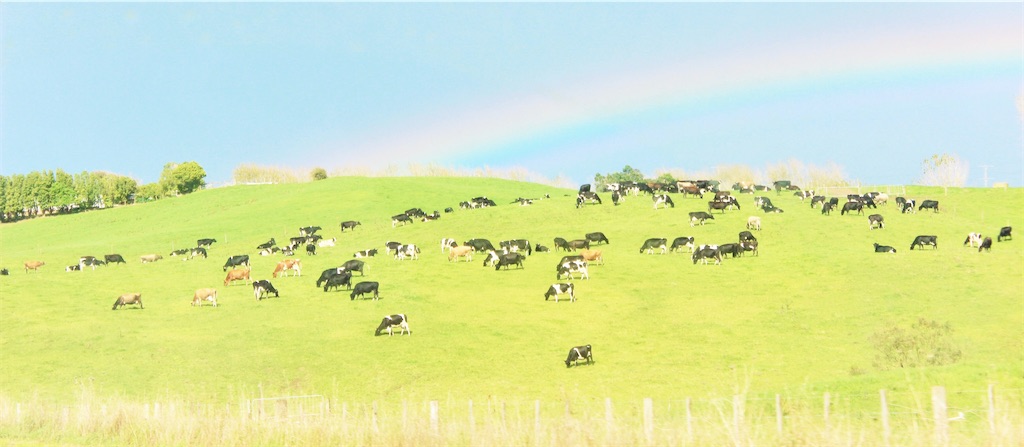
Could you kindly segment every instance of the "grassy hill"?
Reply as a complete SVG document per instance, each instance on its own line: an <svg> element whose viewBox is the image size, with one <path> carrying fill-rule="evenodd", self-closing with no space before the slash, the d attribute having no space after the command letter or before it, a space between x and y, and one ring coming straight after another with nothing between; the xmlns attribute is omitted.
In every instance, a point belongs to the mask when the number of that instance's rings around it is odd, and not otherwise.
<svg viewBox="0 0 1024 447"><path fill-rule="evenodd" d="M866 216L825 216L793 196L768 194L786 213L764 215L747 195L739 198L743 210L718 214L707 226L690 228L686 212L707 209L706 201L674 195L676 208L653 210L649 197L629 197L624 204L574 207L574 192L534 184L478 178L334 178L313 183L220 188L157 202L69 216L49 217L0 226L0 266L12 271L0 280L0 396L65 399L85 389L97 394L229 401L241 395L322 393L352 400L510 397L548 399L577 394L635 399L641 397L728 396L740 389L769 392L830 390L842 393L866 393L941 385L954 389L979 389L992 382L1011 389L1024 386L1024 314L1021 307L1024 278L1024 245L1019 241L996 242L990 254L960 246L969 231L995 236L1002 225L1020 226L1024 190L911 188L908 197L940 200L941 212L902 215L893 204L879 208L887 228L869 231ZM535 253L521 270L499 271L481 266L482 255L470 263L448 263L439 246L440 238L526 239L550 246L554 237L573 239L602 230L612 243L602 246L607 264L590 267L590 280L576 280L577 303L544 301L562 253ZM223 286L222 264L229 255L250 254L255 279L269 278L279 256L259 257L254 247L274 236L281 243L306 225L322 225L321 235L338 238L337 245L302 258L303 276L272 279L282 297L256 302L248 285ZM954 365L883 369L875 364L874 334L892 327L908 328L921 318L951 325L950 341L963 355ZM383 255L368 260L366 279L381 282L381 300L350 300L347 292L324 292L313 285L321 270L342 264L357 250L382 247L387 240L418 244L423 251L418 261L398 261ZM637 252L647 237L695 236L698 243L733 243L750 215L762 216L760 256L728 259L720 266L693 265L688 254L646 255ZM390 216L416 206L429 212L456 207L438 221L391 228ZM78 272L63 271L81 255L122 254L129 263ZM382 315L407 313L413 336L373 337ZM205 237L217 238L208 258L184 262L167 254ZM562 362L570 346L588 343L593 345L596 365L567 369ZM192 291L205 286L220 290L220 307L191 308ZM146 309L109 310L116 296L141 291ZM500 205L490 209L460 210L457 203L484 194ZM907 250L918 234L938 234L938 250ZM34 258L48 263L37 272L25 273L21 263ZM538 197L551 196L530 206L509 205L516 197ZM873 254L873 242L897 247L896 255ZM340 233L338 224L346 219L363 222L354 232ZM152 252L166 256L160 263L141 264L137 257Z"/></svg>

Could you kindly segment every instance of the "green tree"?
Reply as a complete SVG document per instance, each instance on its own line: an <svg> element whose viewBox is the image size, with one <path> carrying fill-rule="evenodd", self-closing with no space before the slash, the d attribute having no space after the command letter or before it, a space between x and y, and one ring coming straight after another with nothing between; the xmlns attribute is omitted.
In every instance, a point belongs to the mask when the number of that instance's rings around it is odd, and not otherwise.
<svg viewBox="0 0 1024 447"><path fill-rule="evenodd" d="M328 178L327 172L324 168L318 167L312 170L311 176L314 181L321 180Z"/></svg>
<svg viewBox="0 0 1024 447"><path fill-rule="evenodd" d="M138 184L135 179L125 176L117 176L113 185L113 191L111 195L111 200L117 204L129 204L138 190Z"/></svg>
<svg viewBox="0 0 1024 447"><path fill-rule="evenodd" d="M74 179L72 175L58 168L54 174L54 184L52 189L53 199L57 206L67 206L76 203L76 196L74 184Z"/></svg>
<svg viewBox="0 0 1024 447"><path fill-rule="evenodd" d="M159 199L163 194L162 186L158 183L153 183L145 184L138 187L135 194L136 202L146 202Z"/></svg>
<svg viewBox="0 0 1024 447"><path fill-rule="evenodd" d="M626 165L621 172L611 173L606 175L596 174L595 177L594 186L596 190L601 190L606 185L612 183L619 183L629 181L640 183L644 181L644 176L642 172L628 165Z"/></svg>
<svg viewBox="0 0 1024 447"><path fill-rule="evenodd" d="M205 180L206 174L204 169L197 163L193 161L178 164L169 163L164 166L159 182L164 193L170 195L188 194L200 189L205 186Z"/></svg>

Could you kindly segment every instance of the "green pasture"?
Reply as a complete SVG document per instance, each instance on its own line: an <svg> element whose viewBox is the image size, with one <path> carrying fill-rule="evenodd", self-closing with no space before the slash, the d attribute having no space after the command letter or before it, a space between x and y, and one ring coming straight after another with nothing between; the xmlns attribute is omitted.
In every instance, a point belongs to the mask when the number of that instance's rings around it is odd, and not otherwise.
<svg viewBox="0 0 1024 447"><path fill-rule="evenodd" d="M1003 225L1022 226L1023 190L909 188L908 197L939 200L941 211L902 215L892 203L877 210L887 219L885 229L870 230L865 216L824 215L791 195L766 194L786 213L766 215L753 207L753 196L740 196L742 210L717 213L708 225L690 228L686 213L707 209L706 200L673 195L676 208L653 210L649 197L630 197L617 208L604 193L605 204L574 208L574 191L527 183L477 178L334 178L314 183L225 187L146 204L0 225L0 265L11 272L0 279L0 394L11 399L38 397L63 401L85 391L94 395L232 402L243 397L320 393L359 402L381 399L483 399L490 396L551 400L579 394L622 399L727 396L737 392L876 393L878 389L905 390L941 385L951 390L1024 387L1024 241L996 242L989 254L961 246L969 231L995 237ZM449 263L439 247L440 238L528 239L551 247L554 236L573 240L593 231L605 232L611 244L600 246L607 263L590 267L590 280L575 280L578 302L545 301L542 294L555 281L555 265L564 253L534 253L520 270L498 271L482 266L482 255L470 263ZM309 224L322 226L321 235L338 238L336 247L320 248L316 257L301 253L303 276L272 279L282 296L256 302L249 285L224 286L222 265L229 255L250 254L255 279L268 279L279 256L259 257L254 247L274 236L280 244ZM872 334L892 325L907 327L921 318L950 324L962 358L953 365L884 369L875 366ZM347 291L325 293L313 285L322 270L342 264L357 250L382 247L387 240L418 244L422 251L419 261L398 261L383 255L368 259L365 279L381 282L381 300L350 300ZM761 216L760 255L725 260L721 266L693 265L688 254L640 255L639 246L649 237L695 236L698 243L733 243L750 215ZM416 206L430 212L456 207L438 221L391 228L390 216ZM402 312L408 316L413 336L372 336L382 315ZM63 271L82 255L101 255L121 253L129 263L78 272ZM208 237L217 239L208 258L184 261L166 255ZM596 364L568 369L562 363L570 346L592 344ZM220 307L190 307L194 289L217 287ZM110 309L115 298L125 292L142 292L145 309ZM500 204L490 209L460 210L457 203L483 194ZM937 234L939 249L909 250L914 236ZM340 233L338 224L346 219L363 222L354 232ZM873 253L872 242L897 247L896 255ZM26 273L21 264L31 259L47 262L39 271ZM509 204L518 197L534 198L551 195L527 207ZM163 261L142 265L139 255L164 254Z"/></svg>

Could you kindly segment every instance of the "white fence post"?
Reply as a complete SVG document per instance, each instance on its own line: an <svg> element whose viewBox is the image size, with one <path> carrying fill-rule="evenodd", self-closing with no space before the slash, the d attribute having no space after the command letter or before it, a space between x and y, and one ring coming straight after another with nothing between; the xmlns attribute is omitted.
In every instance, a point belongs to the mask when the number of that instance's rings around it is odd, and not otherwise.
<svg viewBox="0 0 1024 447"><path fill-rule="evenodd" d="M439 434L439 401L433 399L430 403L430 417L431 431L435 436Z"/></svg>
<svg viewBox="0 0 1024 447"><path fill-rule="evenodd" d="M650 398L644 398L643 403L643 425L645 437L648 443L653 442L653 427L654 423L653 420L654 416L653 411L653 400Z"/></svg>
<svg viewBox="0 0 1024 447"><path fill-rule="evenodd" d="M948 442L948 422L946 396L944 387L936 386L932 388L932 397L933 415L935 426L935 439L937 445L946 445Z"/></svg>
<svg viewBox="0 0 1024 447"><path fill-rule="evenodd" d="M889 417L889 410L885 389L880 390L881 411L881 415L883 430L883 438L886 446L890 446L890 439L891 433Z"/></svg>

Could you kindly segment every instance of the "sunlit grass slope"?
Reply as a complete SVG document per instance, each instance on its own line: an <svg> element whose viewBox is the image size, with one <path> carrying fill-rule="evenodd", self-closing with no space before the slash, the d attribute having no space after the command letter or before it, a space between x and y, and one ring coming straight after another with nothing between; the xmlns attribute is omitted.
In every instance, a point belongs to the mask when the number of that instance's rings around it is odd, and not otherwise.
<svg viewBox="0 0 1024 447"><path fill-rule="evenodd" d="M648 197L629 197L624 204L574 207L575 191L494 179L454 178L334 178L314 183L220 188L158 202L0 226L0 265L12 271L0 280L0 394L13 398L35 395L64 399L85 388L97 394L215 400L262 393L269 395L323 393L362 402L401 395L405 399L509 397L549 399L574 393L632 399L645 396L724 396L743 388L772 392L823 390L862 392L940 385L974 389L989 383L1021 388L1024 332L1024 241L1000 242L987 254L960 245L969 231L995 236L1002 225L1021 225L1024 195L1021 190L951 190L911 188L908 197L940 200L941 212L901 215L893 204L879 208L887 228L869 231L866 216L823 215L791 195L768 194L786 213L764 215L747 195L739 198L743 210L724 212L706 226L690 228L686 213L707 209L706 200L675 195L676 208L654 210ZM551 247L554 236L573 240L602 230L612 243L602 246L607 264L590 267L590 280L576 280L577 303L544 301L562 253L534 253L521 270L497 271L482 266L482 255L470 263L449 263L438 247L441 238L528 239ZM907 327L920 317L950 324L963 357L956 365L887 370L875 367L871 335L892 324ZM321 235L338 238L337 247L321 248L315 257L301 253L303 276L272 279L282 296L257 302L247 285L223 286L222 264L229 255L250 254L255 279L269 278L279 256L259 257L255 246L273 237L281 244L306 225L322 225ZM423 251L418 261L398 261L383 255L367 260L366 279L381 282L381 300L350 300L347 292L324 292L313 285L321 270L342 264L357 250L382 247L387 240L418 244ZM722 266L694 265L687 254L640 255L639 245L649 237L695 236L699 244L733 242L751 214L763 217L760 255L726 260ZM390 216L416 206L430 212L456 207L438 221L391 228ZM413 336L373 337L382 315L404 312L409 318ZM81 255L122 254L129 263L79 272L63 271ZM206 237L217 238L208 258L183 262L166 255ZM562 362L571 345L592 344L596 365L567 369ZM220 307L191 308L192 291L205 286L220 289ZM141 291L146 309L110 310L116 295ZM500 206L476 210L458 210L458 202L484 194ZM908 250L918 234L939 235L939 249ZM20 265L34 258L48 263L36 273L26 273ZM873 254L872 242L896 246L896 255ZM354 232L340 233L338 223L349 219L363 222ZM138 257L151 252L166 256L160 263L142 264ZM518 197L537 198L552 196L525 207L509 204Z"/></svg>

